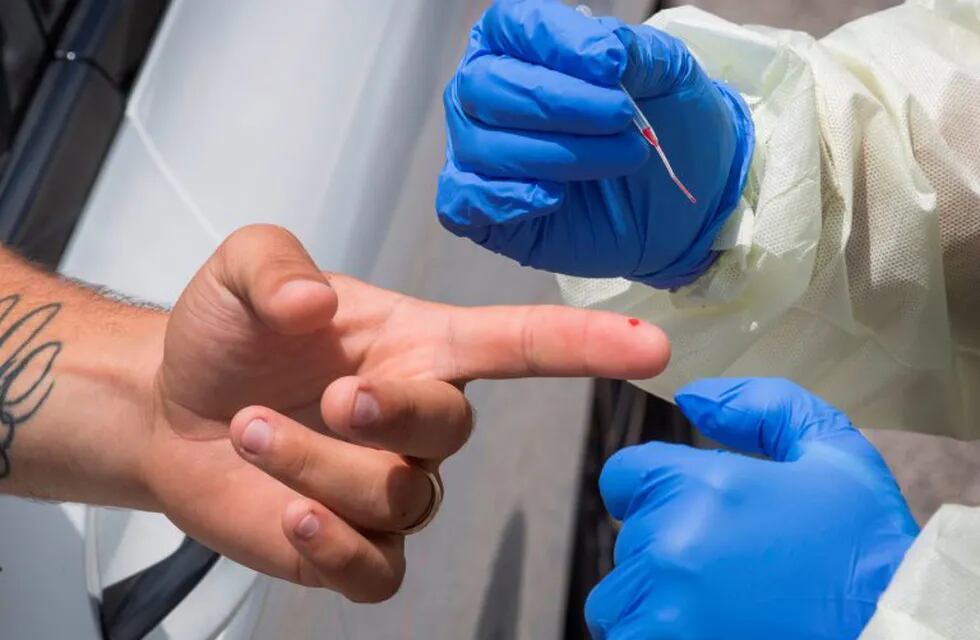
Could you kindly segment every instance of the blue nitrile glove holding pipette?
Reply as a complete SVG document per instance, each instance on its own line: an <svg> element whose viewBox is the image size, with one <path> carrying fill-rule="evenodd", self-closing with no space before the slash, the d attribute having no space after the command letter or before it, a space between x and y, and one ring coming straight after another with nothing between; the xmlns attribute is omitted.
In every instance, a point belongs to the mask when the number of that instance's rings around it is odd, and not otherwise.
<svg viewBox="0 0 980 640"><path fill-rule="evenodd" d="M734 91L708 78L682 42L648 26L630 26L612 18L590 18L555 0L497 0L473 28L467 52L444 94L448 133L447 160L440 178L436 206L441 222L449 230L529 266L572 275L628 278L660 288L675 288L693 281L713 263L712 242L737 204L744 184L754 144L752 121L747 106ZM632 104L620 85L634 98L654 129L678 179L673 181L665 165L633 124ZM688 188L696 202L689 201L683 189Z"/></svg>
<svg viewBox="0 0 980 640"><path fill-rule="evenodd" d="M737 450L768 456L768 460L665 443L651 443L622 450L607 461L600 478L600 490L611 516L624 521L615 546L615 569L592 591L586 605L586 618L595 640L653 639L849 640L857 637L875 610L875 605L919 531L899 488L881 456L841 412L791 382L777 379L704 379L685 386L675 397L680 408L703 434Z"/></svg>

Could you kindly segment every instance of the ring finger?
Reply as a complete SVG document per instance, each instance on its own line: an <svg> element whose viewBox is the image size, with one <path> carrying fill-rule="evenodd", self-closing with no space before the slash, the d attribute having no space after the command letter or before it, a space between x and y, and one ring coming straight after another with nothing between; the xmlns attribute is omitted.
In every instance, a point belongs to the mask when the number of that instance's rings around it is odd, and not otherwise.
<svg viewBox="0 0 980 640"><path fill-rule="evenodd" d="M293 420L268 408L255 406L241 410L232 420L230 429L233 446L242 458L296 491L322 504L356 526L379 532L398 532L415 524L425 517L433 501L434 487L425 471L398 454L369 448L320 434Z"/></svg>

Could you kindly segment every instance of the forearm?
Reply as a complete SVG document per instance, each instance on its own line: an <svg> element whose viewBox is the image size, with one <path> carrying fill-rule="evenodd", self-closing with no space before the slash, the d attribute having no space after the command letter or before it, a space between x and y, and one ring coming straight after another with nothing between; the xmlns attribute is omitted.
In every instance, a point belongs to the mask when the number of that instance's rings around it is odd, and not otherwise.
<svg viewBox="0 0 980 640"><path fill-rule="evenodd" d="M141 460L150 427L153 374L160 359L166 315L109 300L87 289L37 269L0 248L0 445L0 493L42 498L151 509L154 505L142 481Z"/></svg>

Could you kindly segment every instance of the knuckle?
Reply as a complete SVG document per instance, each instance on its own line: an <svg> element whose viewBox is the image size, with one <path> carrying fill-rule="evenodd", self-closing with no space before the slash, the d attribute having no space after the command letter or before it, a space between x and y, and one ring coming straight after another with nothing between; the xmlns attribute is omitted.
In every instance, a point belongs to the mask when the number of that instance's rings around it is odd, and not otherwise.
<svg viewBox="0 0 980 640"><path fill-rule="evenodd" d="M442 96L444 109L449 127L451 133L457 133L460 128L461 120L465 117L462 104L460 100L459 89L461 78L461 70L457 72L446 85Z"/></svg>
<svg viewBox="0 0 980 640"><path fill-rule="evenodd" d="M474 429L475 419L474 408L461 393L459 399L454 403L452 412L447 419L447 426L446 435L442 447L441 457L447 457L457 452L467 443Z"/></svg>
<svg viewBox="0 0 980 640"><path fill-rule="evenodd" d="M442 98L444 110L447 117L451 117L454 109L454 103L455 85L457 81L457 77L455 76L449 80L444 88L442 95Z"/></svg>
<svg viewBox="0 0 980 640"><path fill-rule="evenodd" d="M455 76L456 88L456 92L461 104L466 108L468 99L468 95L475 82L478 72L475 60L468 60L461 65L458 69Z"/></svg>
<svg viewBox="0 0 980 640"><path fill-rule="evenodd" d="M478 167L481 159L478 145L474 143L472 132L468 131L465 127L460 127L452 133L454 159L459 167L465 171L472 171Z"/></svg>
<svg viewBox="0 0 980 640"><path fill-rule="evenodd" d="M378 601L386 601L393 597L400 589L404 580L404 570L400 571L401 572L388 574L378 582Z"/></svg>
<svg viewBox="0 0 980 640"><path fill-rule="evenodd" d="M460 447L467 442L475 428L476 420L475 411L471 403L464 397L462 412L463 412L461 422L462 426Z"/></svg>
<svg viewBox="0 0 980 640"><path fill-rule="evenodd" d="M480 56L466 62L458 69L455 80L456 84L455 88L456 96L460 105L466 113L472 114L477 113L483 104L480 98L481 90L487 88L487 83L491 78L486 63L487 57Z"/></svg>
<svg viewBox="0 0 980 640"><path fill-rule="evenodd" d="M304 484L311 483L317 471L317 459L311 446L290 446L281 442L278 447L273 447L274 457L279 461L278 465L284 474L295 481Z"/></svg>
<svg viewBox="0 0 980 640"><path fill-rule="evenodd" d="M473 123L459 102L456 89L454 83L446 88L445 104L447 123L447 129L452 157L456 165L464 171L475 169L481 165L486 144L485 136L481 135L481 131Z"/></svg>
<svg viewBox="0 0 980 640"><path fill-rule="evenodd" d="M316 566L312 565L307 559L300 555L297 555L290 579L293 582L304 587L311 588L328 588L330 584L319 571Z"/></svg>
<svg viewBox="0 0 980 640"><path fill-rule="evenodd" d="M536 350L534 326L534 315L535 311L532 307L525 312L520 331L520 343L521 357L530 376L535 377L540 375L541 368L538 359Z"/></svg>
<svg viewBox="0 0 980 640"><path fill-rule="evenodd" d="M427 477L419 468L403 463L391 468L387 474L381 490L382 494L379 498L382 504L387 504L387 518L391 524L391 529L396 531L413 525L419 521L432 498L430 482Z"/></svg>
<svg viewBox="0 0 980 640"><path fill-rule="evenodd" d="M388 600L395 596L400 589L404 579L404 568L400 571L394 572L385 572L380 575L374 576L367 583L360 593L352 593L347 597L355 603L373 604L380 603Z"/></svg>
<svg viewBox="0 0 980 640"><path fill-rule="evenodd" d="M592 589L587 597L584 608L584 617L598 628L608 631L609 627L614 625L619 617L619 610L616 605L620 600L623 587L615 568L613 573L609 574Z"/></svg>
<svg viewBox="0 0 980 640"><path fill-rule="evenodd" d="M327 542L322 543L328 546L320 553L314 554L317 571L323 575L320 581L325 583L355 580L360 577L359 571L362 567L365 549L356 537L347 535L341 536L336 535L326 537Z"/></svg>

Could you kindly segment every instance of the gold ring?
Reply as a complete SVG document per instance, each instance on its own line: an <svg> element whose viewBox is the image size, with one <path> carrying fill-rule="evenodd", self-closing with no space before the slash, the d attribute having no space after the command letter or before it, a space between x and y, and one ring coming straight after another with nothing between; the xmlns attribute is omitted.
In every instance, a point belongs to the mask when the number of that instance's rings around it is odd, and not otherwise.
<svg viewBox="0 0 980 640"><path fill-rule="evenodd" d="M442 481L438 473L429 470L419 466L418 468L424 473L429 480L432 487L432 497L425 512L416 523L400 530L397 533L401 535L410 535L419 532L430 524L436 516L442 503L444 493Z"/></svg>

